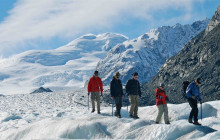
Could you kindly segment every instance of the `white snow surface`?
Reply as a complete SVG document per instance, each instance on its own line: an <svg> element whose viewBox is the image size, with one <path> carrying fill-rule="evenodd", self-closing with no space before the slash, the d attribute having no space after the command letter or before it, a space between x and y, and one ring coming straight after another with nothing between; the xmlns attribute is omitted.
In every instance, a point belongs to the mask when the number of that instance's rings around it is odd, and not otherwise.
<svg viewBox="0 0 220 140"><path fill-rule="evenodd" d="M173 26L163 26L156 29L152 29L152 30L142 35L136 39L126 41L121 44L119 44L108 52L107 57L106 57L98 63L97 68L100 72L105 85L108 85L110 82L114 73L118 71L121 73L121 79L124 85L134 72L139 72L139 81L142 83L148 82L158 71L160 67L164 64L166 60L179 52L184 46L188 42L194 37L206 28L209 22L209 19L205 19L201 21L197 21L190 25L189 24L185 25L177 24Z"/></svg>
<svg viewBox="0 0 220 140"><path fill-rule="evenodd" d="M155 120L157 113L157 106L150 106L140 107L138 114L141 119L133 119L128 117L127 107L125 105L122 109L122 118L111 117L112 111L111 105L101 103L101 114L91 113L87 110L88 97L85 88L74 92L59 92L35 94L24 94L0 96L0 140L62 140L71 139L135 139L144 140L142 139L151 140L172 140L176 139L181 140L213 140L220 139L220 101L215 101L204 103L202 104L203 110L203 120L201 122L203 126L196 126L187 122L188 117L190 110L188 103L178 104L168 104L169 112L169 117L172 124L166 125L162 120L161 124L155 124Z"/></svg>
<svg viewBox="0 0 220 140"><path fill-rule="evenodd" d="M0 94L16 94L29 93L33 91L33 90L42 86L51 88L53 90L57 91L70 88L70 90L82 88L84 84L90 77L93 73L98 62L106 56L107 52L117 44L125 41L128 38L120 34L108 33L96 35L89 34L82 36L79 38L62 47L58 48L54 50L35 50L29 51L19 54L7 59L0 60Z"/></svg>

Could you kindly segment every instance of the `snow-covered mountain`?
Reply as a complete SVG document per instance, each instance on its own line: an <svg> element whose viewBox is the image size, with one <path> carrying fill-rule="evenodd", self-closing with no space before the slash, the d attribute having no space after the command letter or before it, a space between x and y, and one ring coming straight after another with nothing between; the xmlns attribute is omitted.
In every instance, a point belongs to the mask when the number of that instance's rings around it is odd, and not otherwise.
<svg viewBox="0 0 220 140"><path fill-rule="evenodd" d="M0 140L29 140L33 139L40 140L56 140L79 139L123 139L154 140L215 140L220 139L220 101L207 102L202 104L203 112L203 120L199 120L203 126L198 126L188 123L188 117L191 108L188 103L180 104L168 104L169 112L169 117L171 122L170 126L163 123L163 120L161 124L155 124L155 120L157 115L157 106L152 106L140 107L138 114L140 118L138 120L130 118L127 111L127 107L122 107L122 118L112 117L112 111L111 106L106 106L101 103L101 114L94 113L90 113L91 109L88 112L87 103L87 93L84 91L77 91L72 94L67 92L63 93L22 94L18 95L9 95L4 97L0 97Z"/></svg>
<svg viewBox="0 0 220 140"><path fill-rule="evenodd" d="M89 34L83 36L75 40L64 46L54 50L35 50L29 51L19 54L7 59L0 60L0 94L30 93L33 89L38 88L42 86L47 87L51 87L55 88L64 87L78 88L83 86L85 82L92 74L98 62L106 56L107 52L117 44L126 41L128 38L120 34L106 33L97 35Z"/></svg>
<svg viewBox="0 0 220 140"><path fill-rule="evenodd" d="M152 77L156 74L160 67L164 64L167 59L176 54L182 49L184 45L199 33L206 28L209 22L209 19L205 19L201 21L197 21L190 25L185 25L177 24L171 27L169 26L163 26L146 33L142 35L136 39L126 41L121 44L119 44L115 47L109 51L106 58L105 58L98 63L97 68L101 73L102 79L106 85L109 83L113 75L116 71L120 71L123 84L130 78L131 78L131 74L135 71L139 73L140 81L142 83L147 82Z"/></svg>
<svg viewBox="0 0 220 140"><path fill-rule="evenodd" d="M146 101L150 104L154 104L155 97L154 96L154 90L158 85L158 83L166 83L166 91L167 95L172 103L180 103L185 102L184 98L180 98L182 91L181 84L182 86L183 81L193 81L200 76L203 82L200 86L200 90L202 94L203 101L209 101L220 100L220 4L217 10L213 16L210 22L208 27L203 31L186 44L182 50L176 55L168 59L160 69L158 73L147 83L143 86L144 88L144 93L146 97Z"/></svg>

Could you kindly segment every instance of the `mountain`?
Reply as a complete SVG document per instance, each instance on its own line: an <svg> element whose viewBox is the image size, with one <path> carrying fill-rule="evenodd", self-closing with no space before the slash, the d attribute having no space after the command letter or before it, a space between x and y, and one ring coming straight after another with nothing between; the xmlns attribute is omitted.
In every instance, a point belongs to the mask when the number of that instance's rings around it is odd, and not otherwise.
<svg viewBox="0 0 220 140"><path fill-rule="evenodd" d="M197 21L190 25L185 25L177 24L173 26L163 26L146 33L137 38L138 39L128 40L118 45L110 50L105 58L99 62L96 69L100 71L102 79L105 85L108 85L114 73L118 71L121 73L121 78L123 83L125 84L127 80L131 78L131 74L135 72L135 71L139 73L139 81L142 83L149 81L158 71L160 67L164 64L167 59L176 54L182 49L184 45L199 33L207 27L209 20L210 19L206 19L201 21Z"/></svg>
<svg viewBox="0 0 220 140"><path fill-rule="evenodd" d="M220 23L220 13L219 15L220 5L218 9L210 22L208 27L202 32L185 45L185 47L176 55L167 60L166 62L160 69L156 76L151 79L144 87L144 93L146 93L146 102L149 104L154 104L155 102L153 90L157 87L159 83L164 83L166 86L166 90L169 97L170 97L171 103L181 103L186 101L182 97L182 82L186 80L193 81L195 78L200 77L203 79L201 86L200 84L200 89L203 97L203 101L219 100L220 98L220 37L220 24L213 25L213 23ZM214 28L211 30L209 30L211 25Z"/></svg>
<svg viewBox="0 0 220 140"><path fill-rule="evenodd" d="M215 28L220 22L220 6L218 6L217 10L213 16L209 24L208 25L208 26L205 31L205 35L209 34L207 33L209 32Z"/></svg>
<svg viewBox="0 0 220 140"><path fill-rule="evenodd" d="M41 87L52 87L52 91L57 90L62 87L71 88L71 90L76 89L83 86L86 80L92 75L95 68L98 62L106 56L107 52L117 44L126 41L128 38L120 34L107 33L103 34L96 35L88 34L74 40L68 44L54 50L33 50L29 51L19 54L7 59L0 60L0 94L30 93L34 89Z"/></svg>

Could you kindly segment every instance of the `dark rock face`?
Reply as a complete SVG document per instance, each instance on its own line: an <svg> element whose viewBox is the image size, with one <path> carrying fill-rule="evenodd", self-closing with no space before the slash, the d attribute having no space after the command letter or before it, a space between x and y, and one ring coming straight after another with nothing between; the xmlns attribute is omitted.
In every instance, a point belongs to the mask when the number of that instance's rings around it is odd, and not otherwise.
<svg viewBox="0 0 220 140"><path fill-rule="evenodd" d="M215 13L207 27L205 33L206 36L208 33L209 32L215 28L220 22L220 5L219 5L216 12Z"/></svg>
<svg viewBox="0 0 220 140"><path fill-rule="evenodd" d="M161 67L157 75L151 79L148 83L144 85L144 92L147 100L143 105L151 105L155 104L154 90L160 83L164 83L166 85L165 89L170 99L171 103L179 103L186 102L182 95L182 82L187 80L192 82L196 77L201 77L203 81L200 86L200 90L202 94L203 101L207 101L220 100L220 24L219 24L214 27L211 31L207 32L207 29L202 32L194 38L176 55L167 60L165 64ZM217 14L214 15L212 19L214 19L216 24L217 22L216 19L219 19L218 24L220 20L220 15L217 15L220 9L218 6ZM212 23L213 21L209 22Z"/></svg>
<svg viewBox="0 0 220 140"><path fill-rule="evenodd" d="M48 88L39 87L41 88L37 89L30 94L34 94L37 93L50 92L54 92Z"/></svg>

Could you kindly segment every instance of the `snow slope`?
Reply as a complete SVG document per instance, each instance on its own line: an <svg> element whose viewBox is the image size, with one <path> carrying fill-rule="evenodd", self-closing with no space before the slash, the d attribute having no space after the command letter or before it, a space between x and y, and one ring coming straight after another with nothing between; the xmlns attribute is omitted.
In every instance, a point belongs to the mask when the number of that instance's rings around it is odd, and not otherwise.
<svg viewBox="0 0 220 140"><path fill-rule="evenodd" d="M183 48L183 46L199 33L206 28L209 22L209 19L205 19L201 21L197 21L190 25L185 25L177 24L173 26L163 26L156 29L152 29L151 31L146 33L142 35L136 39L126 41L121 44L119 44L111 50L109 52L106 58L102 60L98 63L97 68L102 74L101 76L103 80L106 85L110 82L114 73L118 71L122 74L121 79L124 84L131 78L131 74L135 72L135 71L139 73L139 80L141 83L145 83L157 73L160 67L164 64L167 59L176 54Z"/></svg>
<svg viewBox="0 0 220 140"><path fill-rule="evenodd" d="M34 89L38 88L42 86L52 88L52 90L58 90L59 87L66 88L70 88L75 89L83 86L85 82L92 74L98 62L105 57L108 51L114 46L127 40L127 37L119 34L107 33L97 35L89 34L82 36L66 45L57 49L53 50L38 50L28 51L17 55L7 59L0 60L0 94L7 94L30 93Z"/></svg>
<svg viewBox="0 0 220 140"><path fill-rule="evenodd" d="M140 119L135 120L128 117L127 107L123 107L122 112L122 117L121 119L111 116L111 106L106 104L101 103L101 110L102 114L100 115L88 112L87 106L87 97L85 89L74 92L56 93L29 94L9 95L0 98L0 140L28 140L32 139L49 140L80 139L152 139L170 140L175 139L184 140L188 139L211 140L220 139L220 101L207 102L203 104L203 118L202 122L203 126L196 126L188 123L187 120L190 110L188 103L173 105L175 104L168 104L169 112L169 116L171 121L171 125L166 125L162 122L161 124L155 124L154 121L157 114L157 110L156 106L152 106L140 107L139 114Z"/></svg>

